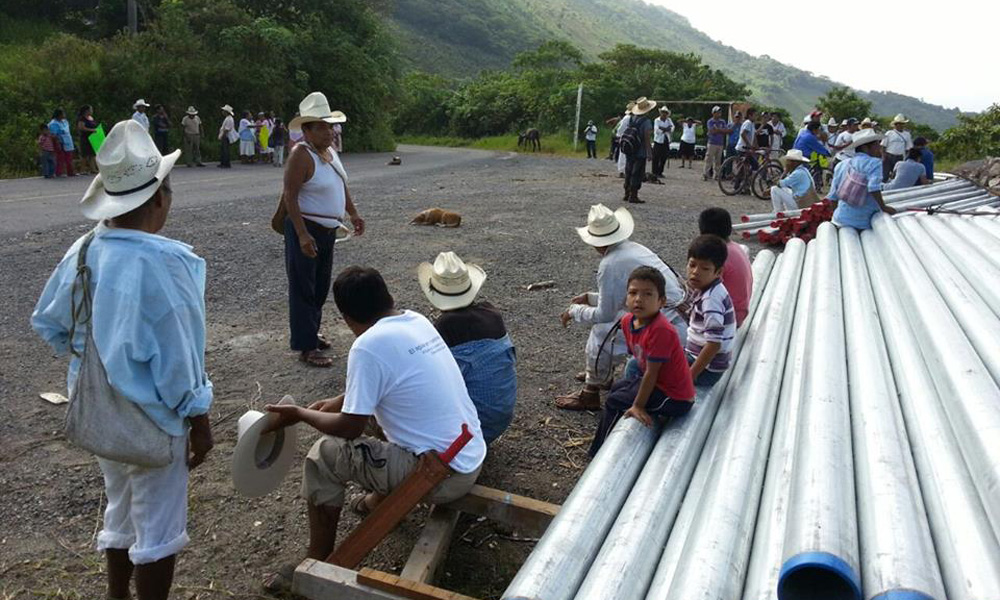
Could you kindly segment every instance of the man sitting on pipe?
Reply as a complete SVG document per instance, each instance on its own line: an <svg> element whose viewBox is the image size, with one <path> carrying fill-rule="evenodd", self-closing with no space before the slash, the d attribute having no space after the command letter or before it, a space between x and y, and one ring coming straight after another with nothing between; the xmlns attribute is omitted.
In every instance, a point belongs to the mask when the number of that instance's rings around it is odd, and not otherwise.
<svg viewBox="0 0 1000 600"><path fill-rule="evenodd" d="M851 146L855 152L854 157L839 163L835 170L828 198L837 203L832 222L838 227L850 227L860 230L870 229L872 217L880 211L893 216L896 212L894 208L885 204L882 195L882 149L880 143L883 136L871 129L863 129L853 135Z"/></svg>

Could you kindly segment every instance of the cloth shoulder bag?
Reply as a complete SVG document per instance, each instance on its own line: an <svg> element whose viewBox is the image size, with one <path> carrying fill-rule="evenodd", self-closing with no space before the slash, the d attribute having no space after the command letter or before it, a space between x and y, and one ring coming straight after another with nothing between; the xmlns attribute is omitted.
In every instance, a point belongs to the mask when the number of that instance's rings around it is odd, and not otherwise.
<svg viewBox="0 0 1000 600"><path fill-rule="evenodd" d="M287 215L287 209L284 200L283 191L279 196L278 203L275 211L271 218L271 228L278 234L284 236L285 233L284 222ZM346 183L347 179L346 174L339 160L328 160L317 152L309 143L303 142L308 150L316 155L322 163L326 164L333 168ZM313 216L326 216L322 215L310 215ZM305 215L310 213L301 213ZM329 218L337 218L335 217L326 217Z"/></svg>
<svg viewBox="0 0 1000 600"><path fill-rule="evenodd" d="M851 163L845 167L846 173L836 192L838 198L853 207L860 207L864 205L867 200L868 194L868 182L867 177L855 168Z"/></svg>
<svg viewBox="0 0 1000 600"><path fill-rule="evenodd" d="M66 414L64 432L67 439L77 446L102 458L131 465L150 468L164 467L173 461L171 437L157 426L139 406L114 389L108 380L107 374L97 350L90 324L92 313L92 301L90 285L90 270L86 263L86 254L94 235L93 230L85 239L78 253L77 275L72 288L72 323L69 335L71 352L80 358L79 371L72 390ZM82 355L73 348L73 340L77 326L88 326L88 332Z"/></svg>

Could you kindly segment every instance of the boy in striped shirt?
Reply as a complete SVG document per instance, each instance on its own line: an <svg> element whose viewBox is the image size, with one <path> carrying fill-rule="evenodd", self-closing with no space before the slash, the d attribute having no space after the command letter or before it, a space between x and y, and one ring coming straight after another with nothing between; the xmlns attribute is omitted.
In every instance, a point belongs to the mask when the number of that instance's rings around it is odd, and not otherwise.
<svg viewBox="0 0 1000 600"><path fill-rule="evenodd" d="M722 271L727 259L727 247L722 239L713 235L700 235L691 244L688 251L687 282L691 292L688 333L685 351L694 383L697 387L710 387L715 384L730 365L731 354L737 326L734 306L729 294L721 280Z"/></svg>

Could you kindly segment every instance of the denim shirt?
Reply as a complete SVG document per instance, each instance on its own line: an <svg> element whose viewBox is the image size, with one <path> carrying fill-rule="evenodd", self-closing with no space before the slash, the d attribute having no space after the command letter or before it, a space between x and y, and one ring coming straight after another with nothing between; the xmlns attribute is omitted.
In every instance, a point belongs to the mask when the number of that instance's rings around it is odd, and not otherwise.
<svg viewBox="0 0 1000 600"><path fill-rule="evenodd" d="M847 161L839 162L835 170L828 197L838 201L837 207L834 213L833 221L836 225L851 227L860 230L871 228L871 217L881 210L871 192L881 191L882 173L882 160L858 151L855 156ZM839 201L836 192L848 169L852 167L864 175L868 182L868 193L864 204L858 207L852 206L844 201Z"/></svg>
<svg viewBox="0 0 1000 600"><path fill-rule="evenodd" d="M213 397L213 387L205 371L205 262L185 244L160 236L135 230L110 228L101 224L87 252L87 263L91 270L93 313L90 325L78 328L72 344L78 352L82 352L88 330L92 328L95 343L111 384L116 390L138 405L166 433L173 436L185 435L185 418L208 413ZM69 351L70 340L72 289L77 269L77 255L82 242L81 238L74 243L50 277L31 317L32 328L61 356ZM80 361L74 356L70 362L67 379L68 388L73 389Z"/></svg>

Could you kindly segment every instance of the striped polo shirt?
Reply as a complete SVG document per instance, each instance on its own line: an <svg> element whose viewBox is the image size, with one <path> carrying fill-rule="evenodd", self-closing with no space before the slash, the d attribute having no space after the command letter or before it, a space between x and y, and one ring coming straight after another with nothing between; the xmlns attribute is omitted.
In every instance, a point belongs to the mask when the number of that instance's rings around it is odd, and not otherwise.
<svg viewBox="0 0 1000 600"><path fill-rule="evenodd" d="M717 279L704 290L693 290L686 346L685 350L690 360L694 361L708 342L720 342L720 349L707 367L708 371L721 372L729 368L732 350L737 327L734 307L729 294L721 280Z"/></svg>

